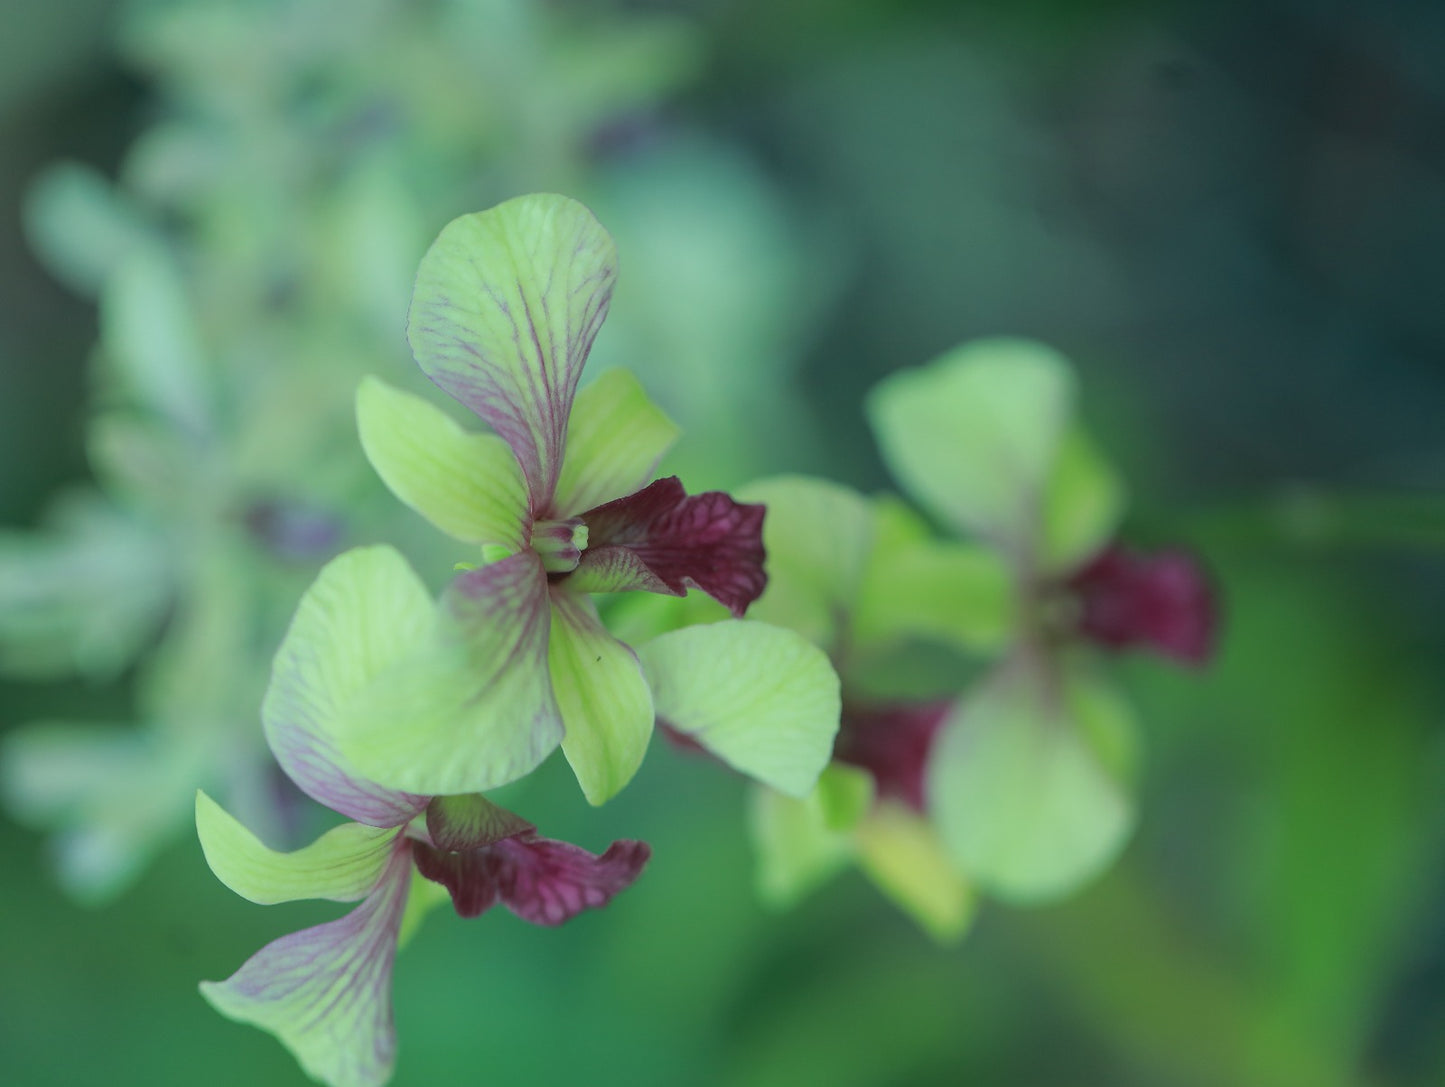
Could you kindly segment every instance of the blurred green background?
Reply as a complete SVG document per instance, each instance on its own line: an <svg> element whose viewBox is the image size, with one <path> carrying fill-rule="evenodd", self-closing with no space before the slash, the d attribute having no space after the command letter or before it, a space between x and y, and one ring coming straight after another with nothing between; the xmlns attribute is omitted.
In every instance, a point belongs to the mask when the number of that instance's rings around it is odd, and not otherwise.
<svg viewBox="0 0 1445 1087"><path fill-rule="evenodd" d="M43 169L65 159L108 179L180 264L223 366L331 356L362 371L406 368L397 297L426 241L449 217L531 189L562 189L589 202L620 241L622 280L597 361L630 364L688 431L675 465L695 488L801 469L870 489L887 485L859 406L873 381L976 335L1023 334L1050 341L1078 363L1087 421L1132 485L1130 539L1187 545L1206 556L1224 596L1223 649L1201 676L1134 659L1119 664L1146 730L1139 833L1116 868L1065 904L1027 911L987 906L961 947L936 948L851 873L785 916L763 912L753 897L740 782L659 746L632 787L599 812L588 809L555 759L525 792L547 833L598 849L614 837L646 837L656 852L646 876L610 909L549 932L498 914L469 924L439 911L397 961L398 1084L491 1082L737 1085L1056 1084L1140 1087L1422 1087L1445 1082L1445 490L1445 8L1435 3L935 2L920 0L545 1L11 2L0 66L0 528L31 530L59 489L87 484L92 375L103 234L36 196ZM0 1080L19 1085L304 1083L275 1040L213 1014L194 983L227 975L267 940L336 912L311 904L259 909L217 884L182 826L107 904L82 907L56 886L53 839L0 820ZM0 730L38 719L130 721L146 672L124 663L108 677L0 680ZM364 477L359 447L319 440L327 458L258 467L254 479ZM358 539L412 532L355 482L333 483Z"/></svg>

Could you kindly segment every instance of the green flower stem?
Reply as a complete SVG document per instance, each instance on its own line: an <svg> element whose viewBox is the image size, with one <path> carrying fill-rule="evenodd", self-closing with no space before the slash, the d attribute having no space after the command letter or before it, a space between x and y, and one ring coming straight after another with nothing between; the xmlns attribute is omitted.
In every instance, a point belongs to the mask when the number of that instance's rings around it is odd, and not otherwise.
<svg viewBox="0 0 1445 1087"><path fill-rule="evenodd" d="M1310 488L1302 488L1190 515L1178 522L1186 536L1221 545L1254 548L1274 547L1344 551L1382 549L1438 554L1445 553L1445 493L1332 492Z"/></svg>

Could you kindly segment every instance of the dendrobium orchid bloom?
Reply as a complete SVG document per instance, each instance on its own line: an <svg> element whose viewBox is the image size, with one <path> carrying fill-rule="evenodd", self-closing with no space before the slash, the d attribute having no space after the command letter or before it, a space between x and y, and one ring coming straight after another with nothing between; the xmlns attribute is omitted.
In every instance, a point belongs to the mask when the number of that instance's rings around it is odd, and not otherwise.
<svg viewBox="0 0 1445 1087"><path fill-rule="evenodd" d="M375 1087L389 1078L396 1054L389 986L398 943L433 900L427 880L446 887L460 916L475 917L499 900L522 919L541 925L559 925L583 910L601 906L634 881L650 855L646 843L619 840L598 857L568 843L539 837L531 824L478 795L427 797L384 788L355 769L340 752L338 730L351 717L349 708L432 621L433 599L403 558L387 547L356 549L329 563L303 599L278 655L263 709L266 738L282 769L315 800L352 819L295 853L274 853L205 794L197 795L197 829L211 869L232 890L261 905L312 897L361 903L343 918L280 938L264 947L226 981L202 983L202 993L225 1016L270 1030L291 1050L308 1074L333 1087Z"/></svg>
<svg viewBox="0 0 1445 1087"><path fill-rule="evenodd" d="M1134 820L1127 784L1133 759L1133 724L1127 708L1077 650L1087 640L1113 649L1141 644L1186 662L1201 663L1211 652L1214 626L1211 593L1193 560L1177 552L1149 560L1110 546L1123 506L1123 488L1074 418L1074 377L1065 359L1038 343L995 339L962 346L924 367L892 375L870 393L869 412L885 461L905 489L941 523L978 540L1010 569L1016 606L1011 651L943 723L929 756L924 785L930 811L952 855L979 885L1003 897L1034 901L1064 894L1102 869L1124 844Z"/></svg>
<svg viewBox="0 0 1445 1087"><path fill-rule="evenodd" d="M457 575L443 595L438 620L407 659L382 677L340 742L355 767L388 787L427 795L481 792L525 775L560 743L589 802L600 804L628 783L644 756L656 713L655 688L683 691L692 678L646 674L635 652L606 631L588 594L636 589L678 596L698 587L739 617L764 589L761 506L740 504L718 491L689 497L675 478L654 479L657 463L678 433L626 372L610 371L577 393L582 368L609 304L617 264L612 239L583 206L564 197L535 194L448 224L420 265L408 335L420 367L435 383L493 427L495 434L467 432L426 401L370 379L357 396L360 434L367 456L393 492L442 531L477 548L482 564ZM736 668L731 684L750 684L752 665L765 666L777 637L746 623L686 638L697 659L658 650L653 657L683 671L714 669L720 656ZM813 777L822 768L836 721L810 724ZM820 666L807 672L824 704L835 683ZM726 695L728 685L701 674L696 683Z"/></svg>

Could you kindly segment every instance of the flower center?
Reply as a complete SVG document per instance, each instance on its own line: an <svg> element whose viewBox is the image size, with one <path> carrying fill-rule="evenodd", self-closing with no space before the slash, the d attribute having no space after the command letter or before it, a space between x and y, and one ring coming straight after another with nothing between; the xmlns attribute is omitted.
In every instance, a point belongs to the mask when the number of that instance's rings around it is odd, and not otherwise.
<svg viewBox="0 0 1445 1087"><path fill-rule="evenodd" d="M536 521L531 528L530 547L541 559L545 570L549 573L567 573L576 569L588 542L588 528L579 517L559 521Z"/></svg>

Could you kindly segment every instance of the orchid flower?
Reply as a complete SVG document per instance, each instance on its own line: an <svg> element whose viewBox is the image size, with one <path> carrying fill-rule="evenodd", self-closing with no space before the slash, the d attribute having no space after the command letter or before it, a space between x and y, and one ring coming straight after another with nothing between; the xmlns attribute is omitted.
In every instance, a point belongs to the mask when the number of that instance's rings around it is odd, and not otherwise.
<svg viewBox="0 0 1445 1087"><path fill-rule="evenodd" d="M1203 663L1213 646L1212 596L1193 559L1178 551L1148 557L1109 543L1121 504L1119 484L1068 417L1072 392L1067 365L1044 349L1025 344L989 343L973 346L920 371L891 379L872 397L873 414L892 464L899 446L930 443L934 461L916 456L925 478L914 486L943 521L968 530L983 544L939 539L923 519L893 498L869 499L834 484L794 476L764 481L739 492L745 499L767 503L770 582L753 615L804 633L829 652L842 681L841 723L830 765L808 797L786 797L766 789L755 792L751 818L762 895L776 904L790 903L844 865L854 863L939 940L955 939L967 928L976 890L1023 901L1058 897L1099 871L1121 846L1133 818L1127 788L1134 742L1128 708L1087 659L1086 642L1109 649L1142 646L1187 663ZM979 657L1000 661L976 683ZM1041 413L1055 437L1028 422Z"/></svg>
<svg viewBox="0 0 1445 1087"><path fill-rule="evenodd" d="M1214 622L1211 593L1196 563L1180 552L1148 559L1111 545L1123 507L1123 488L1074 418L1075 382L1067 361L1041 344L994 339L965 345L922 368L893 375L872 391L868 407L885 461L908 493L942 524L979 541L1012 571L1016 628L1010 653L942 723L928 759L924 786L931 814L951 854L980 886L1015 900L1038 900L1062 895L1103 869L1123 845L1134 822L1127 784L1133 763L1134 731L1128 708L1077 649L1088 640L1112 649L1141 644L1185 662L1202 663L1212 650ZM931 575L919 569L920 590Z"/></svg>
<svg viewBox="0 0 1445 1087"><path fill-rule="evenodd" d="M365 777L340 754L338 730L377 674L408 652L409 644L433 621L433 599L403 558L388 547L355 548L327 565L303 599L278 655L262 711L266 738L282 769L312 798L355 821L335 827L309 846L291 853L274 853L204 793L197 793L196 822L208 863L222 882L249 900L266 905L308 897L361 903L343 918L280 938L263 948L226 981L202 983L202 992L222 1015L270 1030L291 1050L308 1074L333 1087L372 1087L387 1081L396 1055L389 982L397 946L432 900L433 883L446 887L460 916L475 917L499 901L524 920L541 925L559 925L583 910L602 906L634 881L649 857L649 846L639 841L616 841L599 857L568 843L539 837L531 824L478 794L428 797L389 789Z"/></svg>
<svg viewBox="0 0 1445 1087"><path fill-rule="evenodd" d="M696 586L739 617L764 589L763 506L740 504L719 491L689 496L675 477L654 480L656 466L678 431L625 371L610 371L577 393L584 362L608 309L617 264L613 240L582 205L560 196L534 194L455 220L445 228L421 264L410 314L408 338L425 375L491 426L495 434L467 432L427 401L371 379L358 392L359 431L366 455L393 493L444 532L474 547L480 563L457 575L443 594L435 623L417 637L414 651L380 676L339 735L342 754L361 772L389 788L428 795L482 792L527 774L560 743L589 802L600 805L628 783L643 758L664 691L672 723L706 733L737 759L762 758L790 792L806 793L825 764L837 722L837 682L821 653L792 632L736 621L673 634L644 662L604 627L589 594L635 590L679 596ZM772 695L789 726L772 734L735 712L743 701L766 712ZM797 667L776 691L758 677L777 674L781 661Z"/></svg>

